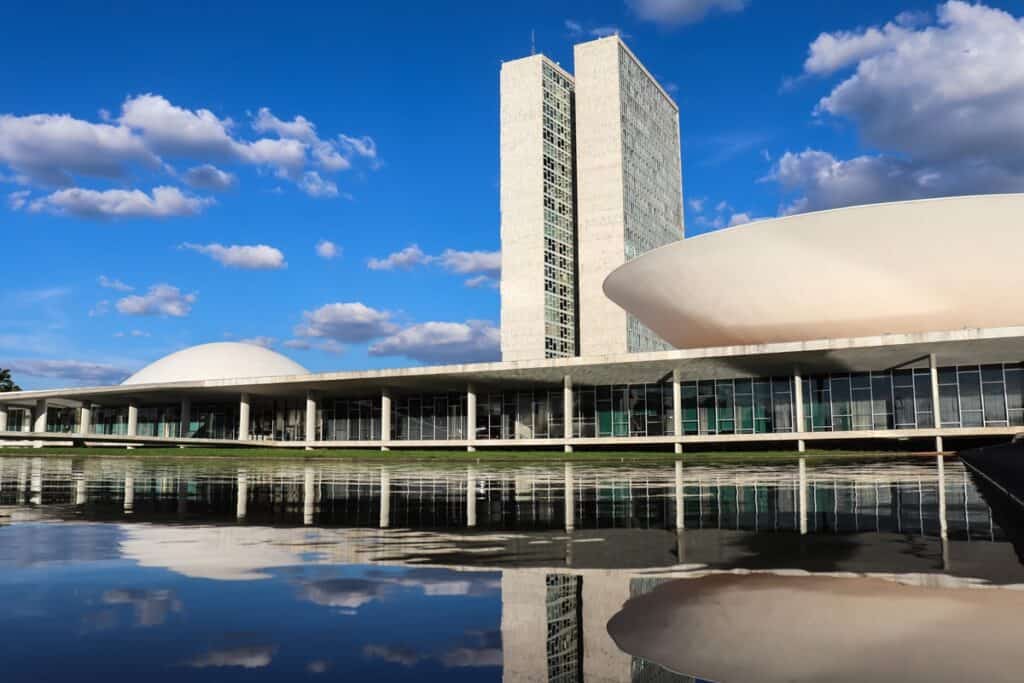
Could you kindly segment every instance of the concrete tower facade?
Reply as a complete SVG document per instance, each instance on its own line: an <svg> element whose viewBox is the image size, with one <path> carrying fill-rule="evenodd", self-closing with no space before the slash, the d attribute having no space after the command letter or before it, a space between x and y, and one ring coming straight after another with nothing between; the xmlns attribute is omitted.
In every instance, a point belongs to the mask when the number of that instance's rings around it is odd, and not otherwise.
<svg viewBox="0 0 1024 683"><path fill-rule="evenodd" d="M575 60L578 205L580 355L587 356L672 349L667 343L605 296L601 284L615 268L650 250L683 238L681 155L678 106L617 35L575 45Z"/></svg>
<svg viewBox="0 0 1024 683"><path fill-rule="evenodd" d="M501 70L501 140L500 144L502 273L501 282L501 346L504 361L578 356L578 347L573 76L541 54L504 63Z"/></svg>

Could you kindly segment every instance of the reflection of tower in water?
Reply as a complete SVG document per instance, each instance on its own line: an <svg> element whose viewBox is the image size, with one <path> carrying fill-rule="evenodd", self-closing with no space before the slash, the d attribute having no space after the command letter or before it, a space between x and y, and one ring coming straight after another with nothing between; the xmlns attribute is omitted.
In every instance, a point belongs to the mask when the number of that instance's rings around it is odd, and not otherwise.
<svg viewBox="0 0 1024 683"><path fill-rule="evenodd" d="M546 589L547 639L546 643L548 678L552 683L569 683L583 680L582 605L582 577L568 574L549 574L545 577Z"/></svg>

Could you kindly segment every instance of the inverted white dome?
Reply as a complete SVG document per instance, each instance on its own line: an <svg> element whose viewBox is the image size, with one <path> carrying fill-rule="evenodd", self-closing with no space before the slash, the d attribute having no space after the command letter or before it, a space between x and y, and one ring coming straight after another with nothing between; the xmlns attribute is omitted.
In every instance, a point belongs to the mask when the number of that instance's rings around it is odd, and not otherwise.
<svg viewBox="0 0 1024 683"><path fill-rule="evenodd" d="M125 385L277 376L308 374L308 370L281 354L256 345L234 342L218 342L194 346L170 354L146 366L121 383Z"/></svg>

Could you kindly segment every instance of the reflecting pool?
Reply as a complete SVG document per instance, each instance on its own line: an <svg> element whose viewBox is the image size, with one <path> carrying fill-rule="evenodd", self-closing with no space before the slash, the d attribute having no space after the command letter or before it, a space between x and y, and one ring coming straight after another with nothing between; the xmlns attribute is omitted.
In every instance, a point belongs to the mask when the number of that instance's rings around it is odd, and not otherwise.
<svg viewBox="0 0 1024 683"><path fill-rule="evenodd" d="M0 456L0 655L5 663L4 681L111 679L144 673L151 680L224 680L296 677L355 680L552 681L694 681L618 648L606 626L628 601L646 596L672 579L727 575L742 583L745 576L834 576L896 579L900 584L1013 590L1024 584L1017 536L1020 515L985 492L956 459L824 459L774 464L691 465L684 462L504 464L365 464L337 461Z"/></svg>

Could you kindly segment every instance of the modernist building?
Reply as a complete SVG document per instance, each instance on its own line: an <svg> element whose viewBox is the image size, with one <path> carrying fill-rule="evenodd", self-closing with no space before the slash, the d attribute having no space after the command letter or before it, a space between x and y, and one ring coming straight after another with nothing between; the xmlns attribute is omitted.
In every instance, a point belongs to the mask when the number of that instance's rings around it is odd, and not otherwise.
<svg viewBox="0 0 1024 683"><path fill-rule="evenodd" d="M1024 429L1024 273L1019 260L1024 251L1024 194L948 198L856 207L762 221L682 240L678 115L675 105L616 36L576 46L576 79L541 55L507 63L502 68L502 362L313 374L274 351L237 343L206 344L177 352L144 368L120 385L0 394L0 442L59 441L86 443L392 448L631 447L783 446L877 440L912 440L913 447L943 449L943 439L1005 438Z"/></svg>
<svg viewBox="0 0 1024 683"><path fill-rule="evenodd" d="M660 350L671 348L641 323L601 295L600 285L613 269L648 250L679 240L683 233L680 145L678 107L617 35L575 46L575 77L541 54L504 63L501 72L501 124L502 358L511 361Z"/></svg>

